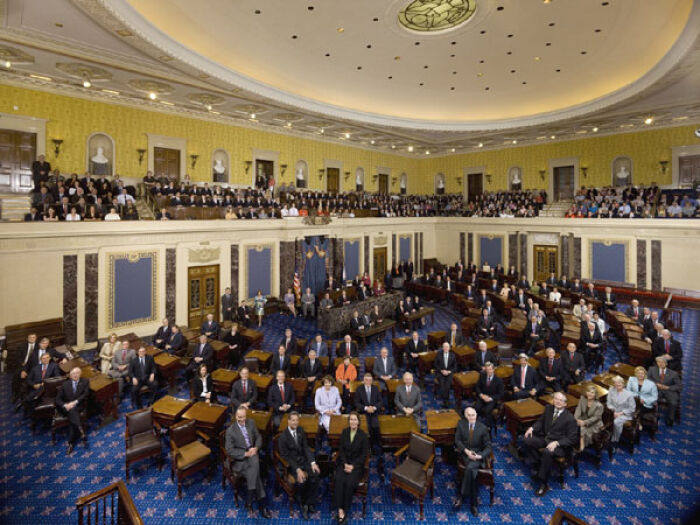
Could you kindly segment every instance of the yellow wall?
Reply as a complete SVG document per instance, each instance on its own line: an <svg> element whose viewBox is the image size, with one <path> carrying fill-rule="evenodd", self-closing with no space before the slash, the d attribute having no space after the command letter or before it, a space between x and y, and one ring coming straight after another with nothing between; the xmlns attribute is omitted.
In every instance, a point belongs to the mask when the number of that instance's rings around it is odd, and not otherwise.
<svg viewBox="0 0 700 525"><path fill-rule="evenodd" d="M146 159L140 167L136 150L147 147L147 133L186 138L188 142L187 159L191 153L199 155L196 168L188 171L194 181L211 181L212 152L218 148L227 149L231 159L231 184L250 184L253 172L245 173L244 161L252 160L252 149L280 151L280 163L289 165L281 182L292 182L296 162L303 159L308 163L310 188L325 188L325 182L318 179L318 170L324 167L324 159L343 162L343 170L352 172L348 179L341 173L341 185L344 190L354 189L356 167L364 167L366 189L376 191L377 183L371 179L377 167L389 167L393 178L407 172L409 193L433 193L434 175L440 172L446 174L446 192L458 192L462 189L457 182L465 167L484 166L487 173L492 175L492 183L485 182L485 191L507 189L507 171L513 166L522 167L524 188L547 188L548 179L540 180L539 169L548 170L549 159L579 157L580 165L588 167L588 178L581 177L581 185L604 186L610 184L611 163L616 156L630 156L633 163L633 177L636 182L671 184L671 164L663 175L658 164L660 160L671 160L671 147L697 143L693 133L695 126L683 126L558 142L554 141L536 145L460 154L437 158L410 158L246 128L31 90L0 85L0 112L38 117L47 119L47 144L48 160L64 172L84 172L86 139L93 132L104 132L112 136L116 144L116 172L127 177L140 177L146 172ZM58 162L53 155L52 137L64 139ZM398 181L391 189L398 192Z"/></svg>

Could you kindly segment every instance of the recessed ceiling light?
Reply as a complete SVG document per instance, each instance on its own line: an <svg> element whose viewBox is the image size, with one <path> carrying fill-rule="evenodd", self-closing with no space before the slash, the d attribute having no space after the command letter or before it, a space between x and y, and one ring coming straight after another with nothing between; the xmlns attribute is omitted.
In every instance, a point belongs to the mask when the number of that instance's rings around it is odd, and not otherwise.
<svg viewBox="0 0 700 525"><path fill-rule="evenodd" d="M508 34L507 37L509 38L511 38L515 35L511 34Z"/></svg>
<svg viewBox="0 0 700 525"><path fill-rule="evenodd" d="M314 6L311 6L311 5L307 7L308 12L309 11L313 11L314 10Z"/></svg>
<svg viewBox="0 0 700 525"><path fill-rule="evenodd" d="M350 133L345 133L344 135L346 139L349 139L351 135Z"/></svg>
<svg viewBox="0 0 700 525"><path fill-rule="evenodd" d="M393 143L391 146L391 149L395 149L396 147Z"/></svg>
<svg viewBox="0 0 700 525"><path fill-rule="evenodd" d="M547 42L544 44L548 47L552 45L551 42Z"/></svg>
<svg viewBox="0 0 700 525"><path fill-rule="evenodd" d="M523 80L522 85L526 85L527 83L528 82L524 81Z"/></svg>
<svg viewBox="0 0 700 525"><path fill-rule="evenodd" d="M375 144L375 140L370 140L370 144L374 145Z"/></svg>
<svg viewBox="0 0 700 525"><path fill-rule="evenodd" d="M292 35L291 39L292 37L292 39L296 39L299 37L296 35Z"/></svg>
<svg viewBox="0 0 700 525"><path fill-rule="evenodd" d="M557 72L557 73L562 71L560 70L562 69L556 69L555 72Z"/></svg>
<svg viewBox="0 0 700 525"><path fill-rule="evenodd" d="M508 51L507 54L508 55L512 55L512 51Z"/></svg>
<svg viewBox="0 0 700 525"><path fill-rule="evenodd" d="M258 15L262 13L261 12L258 8L258 10L256 10L255 9L254 14Z"/></svg>
<svg viewBox="0 0 700 525"><path fill-rule="evenodd" d="M412 146L408 146L408 152L412 152L414 151L414 147Z"/></svg>
<svg viewBox="0 0 700 525"><path fill-rule="evenodd" d="M63 27L63 23L58 22L57 21L54 25L59 28L62 28Z"/></svg>
<svg viewBox="0 0 700 525"><path fill-rule="evenodd" d="M371 44L367 44L366 47L367 49L371 49L372 47L372 45Z"/></svg>
<svg viewBox="0 0 700 525"><path fill-rule="evenodd" d="M454 54L450 54L450 58L455 58L456 55Z"/></svg>
<svg viewBox="0 0 700 525"><path fill-rule="evenodd" d="M400 60L401 58L401 56L395 56L394 59L396 61Z"/></svg>
<svg viewBox="0 0 700 525"><path fill-rule="evenodd" d="M490 89L490 87L485 87L485 89L484 87L485 91L489 91Z"/></svg>
<svg viewBox="0 0 700 525"><path fill-rule="evenodd" d="M424 69L428 69L430 67L428 65L424 65Z"/></svg>
<svg viewBox="0 0 700 525"><path fill-rule="evenodd" d="M393 79L393 76L389 76L387 77L389 80Z"/></svg>
<svg viewBox="0 0 700 525"><path fill-rule="evenodd" d="M455 75L457 74L457 71L453 71L452 74Z"/></svg>
<svg viewBox="0 0 700 525"><path fill-rule="evenodd" d="M592 130L594 132L598 132L599 128L597 127L593 127Z"/></svg>
<svg viewBox="0 0 700 525"><path fill-rule="evenodd" d="M451 152L453 153L457 150L455 148L451 148Z"/></svg>
<svg viewBox="0 0 700 525"><path fill-rule="evenodd" d="M256 119L256 113L251 113L250 115L250 119L254 119L252 120Z"/></svg>
<svg viewBox="0 0 700 525"><path fill-rule="evenodd" d="M478 72L477 75L478 78L483 77L484 73L482 72Z"/></svg>
<svg viewBox="0 0 700 525"><path fill-rule="evenodd" d="M644 122L647 125L649 125L653 123L653 118L651 117L647 117Z"/></svg>
<svg viewBox="0 0 700 525"><path fill-rule="evenodd" d="M7 69L11 68L11 64L12 65L10 61L8 60L9 61L5 61L4 65Z"/></svg>
<svg viewBox="0 0 700 525"><path fill-rule="evenodd" d="M517 72L515 71L517 70L514 69L510 70L511 75L512 74Z"/></svg>
<svg viewBox="0 0 700 525"><path fill-rule="evenodd" d="M30 74L29 76L32 78L39 79L39 80L52 81L52 78L40 75Z"/></svg>
<svg viewBox="0 0 700 525"><path fill-rule="evenodd" d="M486 34L486 30L481 30L480 33L482 35Z"/></svg>
<svg viewBox="0 0 700 525"><path fill-rule="evenodd" d="M425 84L422 82L418 84L420 85L418 86L422 86Z"/></svg>
<svg viewBox="0 0 700 525"><path fill-rule="evenodd" d="M84 88L90 88L91 86L91 81L90 83L89 79L85 79L82 84Z"/></svg>
<svg viewBox="0 0 700 525"><path fill-rule="evenodd" d="M357 66L357 70L362 70L362 66Z"/></svg>
<svg viewBox="0 0 700 525"><path fill-rule="evenodd" d="M344 28L342 27L338 27L337 30L338 33L340 33L344 32Z"/></svg>
<svg viewBox="0 0 700 525"><path fill-rule="evenodd" d="M481 143L478 143L477 147L479 148L483 148L484 144L480 142Z"/></svg>
<svg viewBox="0 0 700 525"><path fill-rule="evenodd" d="M602 30L598 28L599 29L595 29L595 33L600 33Z"/></svg>
<svg viewBox="0 0 700 525"><path fill-rule="evenodd" d="M172 106L176 105L175 104L171 102L163 100L160 102L165 105Z"/></svg>
<svg viewBox="0 0 700 525"><path fill-rule="evenodd" d="M549 25L549 27L551 27L555 26L555 22L551 22L547 25Z"/></svg>
<svg viewBox="0 0 700 525"><path fill-rule="evenodd" d="M320 131L321 134L324 134L325 132L324 128L321 128Z"/></svg>
<svg viewBox="0 0 700 525"><path fill-rule="evenodd" d="M426 150L425 153L426 155L430 155L430 151L428 150Z"/></svg>
<svg viewBox="0 0 700 525"><path fill-rule="evenodd" d="M380 19L376 17L374 18L373 19L374 22L378 22L379 20Z"/></svg>
<svg viewBox="0 0 700 525"><path fill-rule="evenodd" d="M503 11L504 9L504 7L502 6L498 6L497 9L497 11Z"/></svg>
<svg viewBox="0 0 700 525"><path fill-rule="evenodd" d="M418 41L414 42L415 47L416 46L418 46L421 44L419 43L421 42Z"/></svg>
<svg viewBox="0 0 700 525"><path fill-rule="evenodd" d="M455 45L458 43L456 41L452 41L451 44L451 45Z"/></svg>
<svg viewBox="0 0 700 525"><path fill-rule="evenodd" d="M541 59L541 57L539 56L535 56L534 59L536 61L540 61Z"/></svg>
<svg viewBox="0 0 700 525"><path fill-rule="evenodd" d="M212 110L212 106L211 104L207 104L206 107L207 110L210 111Z"/></svg>
<svg viewBox="0 0 700 525"><path fill-rule="evenodd" d="M453 92L456 88L454 86L450 88Z"/></svg>
<svg viewBox="0 0 700 525"><path fill-rule="evenodd" d="M555 135L551 135L550 138L551 139L553 140L557 138L556 137Z"/></svg>
<svg viewBox="0 0 700 525"><path fill-rule="evenodd" d="M512 140L512 144L516 144L519 142L516 140Z"/></svg>
<svg viewBox="0 0 700 525"><path fill-rule="evenodd" d="M156 100L157 98L157 94L154 92L150 92L149 95L148 95L151 100Z"/></svg>
<svg viewBox="0 0 700 525"><path fill-rule="evenodd" d="M583 50L585 51L581 51L580 54L582 55L586 55L587 53L587 51Z"/></svg>
<svg viewBox="0 0 700 525"><path fill-rule="evenodd" d="M482 59L478 62L481 64L485 63L485 60Z"/></svg>
<svg viewBox="0 0 700 525"><path fill-rule="evenodd" d="M325 56L326 57L330 57L330 53L326 53Z"/></svg>
<svg viewBox="0 0 700 525"><path fill-rule="evenodd" d="M286 125L286 127L290 128L291 126L292 128L292 124L291 122L287 122Z"/></svg>

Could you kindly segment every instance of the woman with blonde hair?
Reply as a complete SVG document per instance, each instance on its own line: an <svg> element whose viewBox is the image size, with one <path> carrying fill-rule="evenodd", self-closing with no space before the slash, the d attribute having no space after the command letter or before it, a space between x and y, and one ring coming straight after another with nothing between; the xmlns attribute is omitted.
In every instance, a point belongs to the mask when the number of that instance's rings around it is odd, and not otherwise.
<svg viewBox="0 0 700 525"><path fill-rule="evenodd" d="M580 449L581 451L592 443L593 436L600 431L603 427L602 417L603 413L603 406L598 400L598 393L595 385L591 384L585 388L584 394L580 399L575 412L575 418L580 430Z"/></svg>
<svg viewBox="0 0 700 525"><path fill-rule="evenodd" d="M116 333L112 333L109 337L108 341L104 343L99 353L100 363L100 368L102 373L105 374L110 370L112 359L117 352L121 349L121 342L117 340L117 337Z"/></svg>
<svg viewBox="0 0 700 525"><path fill-rule="evenodd" d="M658 390L656 384L647 378L647 371L641 366L637 366L634 370L635 375L629 378L627 384L627 390L631 392L634 397L638 397L642 404L640 410L641 415L652 411L658 399ZM639 424L639 430L643 429Z"/></svg>

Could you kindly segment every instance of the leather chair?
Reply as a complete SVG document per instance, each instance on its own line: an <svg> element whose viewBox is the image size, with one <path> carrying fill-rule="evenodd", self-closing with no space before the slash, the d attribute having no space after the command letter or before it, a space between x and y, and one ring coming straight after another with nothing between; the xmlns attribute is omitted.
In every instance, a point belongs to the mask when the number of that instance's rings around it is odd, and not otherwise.
<svg viewBox="0 0 700 525"><path fill-rule="evenodd" d="M597 469L600 469L602 458L602 451L607 449L609 458L612 461L612 445L611 440L614 417L614 413L604 405L603 414L602 416L603 428L598 432L592 436L592 442L590 446L595 452L594 459L594 463Z"/></svg>
<svg viewBox="0 0 700 525"><path fill-rule="evenodd" d="M238 505L239 492L241 489L241 485L244 481L244 477L237 474L232 470L233 461L226 450L225 444L226 440L226 430L222 430L219 435L219 454L222 467L222 489L225 489L227 480L230 484L234 493L234 500L237 507Z"/></svg>
<svg viewBox="0 0 700 525"><path fill-rule="evenodd" d="M200 442L198 438L206 440L207 436L196 429L196 420L186 420L170 427L171 469L171 479L177 478L178 498L182 498L182 480L195 473L205 469L211 470L212 464L211 449Z"/></svg>
<svg viewBox="0 0 700 525"><path fill-rule="evenodd" d="M392 503L395 498L395 488L399 488L411 494L419 500L420 520L424 520L424 499L428 489L432 500L433 497L433 482L435 451L435 440L425 435L413 432L410 436L409 443L394 453L397 460L406 453L406 458L391 473L391 481Z"/></svg>
<svg viewBox="0 0 700 525"><path fill-rule="evenodd" d="M655 437L658 430L658 426L659 412L658 403L659 402L655 403L650 411L640 411L640 423L642 427L648 430L650 437L652 441L656 441Z"/></svg>
<svg viewBox="0 0 700 525"><path fill-rule="evenodd" d="M131 464L144 459L152 457L156 458L159 470L162 470L162 447L159 435L161 428L159 424L153 421L152 414L152 408L147 408L126 414L125 443L125 477L128 482L129 476L129 468Z"/></svg>
<svg viewBox="0 0 700 525"><path fill-rule="evenodd" d="M507 365L512 363L514 356L513 345L510 343L499 343L497 347L497 357L498 363L494 364L497 366L501 364Z"/></svg>
<svg viewBox="0 0 700 525"><path fill-rule="evenodd" d="M495 479L493 466L495 462L495 457L493 452L484 460L484 464L483 468L478 469L477 478L477 484L488 487L490 496L490 505L493 505L495 493ZM463 459L463 455L457 451L457 475L456 486L458 491L461 486L461 482L465 473L466 467Z"/></svg>
<svg viewBox="0 0 700 525"><path fill-rule="evenodd" d="M572 447L565 452L564 456L555 456L552 465L557 471L560 484L563 490L565 487L565 480L564 476L567 469L573 467L575 479L579 477L579 467L578 463L579 453Z"/></svg>
<svg viewBox="0 0 700 525"><path fill-rule="evenodd" d="M359 481L355 491L354 495L362 497L362 517L365 518L367 498L369 485L369 480L370 469L369 467L370 453L365 461L363 476ZM332 495L335 490L335 468L333 468L330 473L330 491ZM335 466L337 459L338 453L337 451L332 454L331 462ZM320 430L323 427L319 427Z"/></svg>
<svg viewBox="0 0 700 525"><path fill-rule="evenodd" d="M250 373L259 373L260 365L259 367L259 362L258 358L254 357L245 357L244 360L244 366L248 368Z"/></svg>
<svg viewBox="0 0 700 525"><path fill-rule="evenodd" d="M55 410L55 402L58 390L66 379L65 377L53 377L45 380L43 393L35 400L35 406L30 410L31 422L31 432L35 434L36 426L39 422L52 421Z"/></svg>
<svg viewBox="0 0 700 525"><path fill-rule="evenodd" d="M621 438L624 438L628 443L630 447L630 454L634 453L635 444L639 444L639 430L641 401L638 397L635 398L636 408L631 420L624 422Z"/></svg>

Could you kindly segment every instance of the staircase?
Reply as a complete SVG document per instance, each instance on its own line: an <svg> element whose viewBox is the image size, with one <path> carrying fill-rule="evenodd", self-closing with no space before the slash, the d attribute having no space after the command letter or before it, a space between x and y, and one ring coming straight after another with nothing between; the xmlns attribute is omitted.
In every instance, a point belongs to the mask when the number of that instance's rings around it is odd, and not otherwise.
<svg viewBox="0 0 700 525"><path fill-rule="evenodd" d="M539 213L539 217L564 217L566 213L573 204L573 200L567 200L561 201L554 202L545 206Z"/></svg>
<svg viewBox="0 0 700 525"><path fill-rule="evenodd" d="M148 204L145 199L140 198L136 200L135 205L139 216L139 220L154 220L155 218L153 212Z"/></svg>
<svg viewBox="0 0 700 525"><path fill-rule="evenodd" d="M31 206L31 199L30 194L16 193L0 193L0 219L4 222L19 222L23 221L26 214L30 212Z"/></svg>

